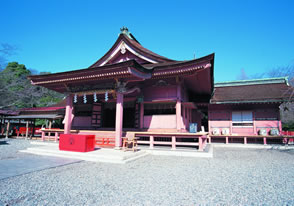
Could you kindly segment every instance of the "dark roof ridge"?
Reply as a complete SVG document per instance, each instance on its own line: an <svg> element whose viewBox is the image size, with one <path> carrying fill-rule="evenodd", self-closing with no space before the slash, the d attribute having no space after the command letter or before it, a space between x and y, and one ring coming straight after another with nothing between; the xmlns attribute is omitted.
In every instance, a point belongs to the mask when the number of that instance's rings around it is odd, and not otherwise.
<svg viewBox="0 0 294 206"><path fill-rule="evenodd" d="M260 79L242 80L231 81L223 82L217 82L213 85L216 87L224 87L241 86L251 85L264 84L270 84L283 83L289 85L288 81L288 77L277 77L273 78L266 78Z"/></svg>
<svg viewBox="0 0 294 206"><path fill-rule="evenodd" d="M189 64L198 63L204 61L211 60L213 59L215 54L213 53L210 54L205 56L204 56L200 58L189 60L178 61L170 62L161 63L151 64L141 64L146 68L155 68L155 69L163 67L174 66L180 66Z"/></svg>

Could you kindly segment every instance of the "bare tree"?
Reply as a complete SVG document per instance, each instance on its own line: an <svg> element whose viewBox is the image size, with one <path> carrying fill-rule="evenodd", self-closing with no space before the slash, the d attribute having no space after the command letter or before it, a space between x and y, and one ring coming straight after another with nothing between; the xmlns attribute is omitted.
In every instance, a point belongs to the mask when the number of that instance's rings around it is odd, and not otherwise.
<svg viewBox="0 0 294 206"><path fill-rule="evenodd" d="M16 54L16 52L17 48L14 46L10 44L6 43L1 43L0 46L0 71L4 69L7 63L7 59L9 55L10 56Z"/></svg>
<svg viewBox="0 0 294 206"><path fill-rule="evenodd" d="M244 80L248 79L248 77L246 73L244 68L243 67L240 71L240 73L237 77L238 80Z"/></svg>

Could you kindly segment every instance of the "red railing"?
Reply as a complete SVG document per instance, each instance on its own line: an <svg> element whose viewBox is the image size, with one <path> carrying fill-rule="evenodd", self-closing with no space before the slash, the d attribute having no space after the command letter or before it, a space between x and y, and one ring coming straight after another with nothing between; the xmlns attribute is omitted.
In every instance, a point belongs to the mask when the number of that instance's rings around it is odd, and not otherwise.
<svg viewBox="0 0 294 206"><path fill-rule="evenodd" d="M114 147L115 145L115 138L105 137L103 137L99 138L101 137L96 137L96 146L103 147Z"/></svg>

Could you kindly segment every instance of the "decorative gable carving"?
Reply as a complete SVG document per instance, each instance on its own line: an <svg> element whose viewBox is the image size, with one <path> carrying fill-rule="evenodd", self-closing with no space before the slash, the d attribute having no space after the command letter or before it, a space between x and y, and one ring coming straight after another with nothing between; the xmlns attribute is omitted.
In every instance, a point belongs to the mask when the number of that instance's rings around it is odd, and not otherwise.
<svg viewBox="0 0 294 206"><path fill-rule="evenodd" d="M123 41L121 41L116 49L111 52L108 58L99 65L100 66L102 66L108 64L109 62L114 63L121 62L122 60L124 61L132 59L137 59L135 60L141 59L138 61L149 63L159 63L156 61L151 59L136 51L129 45ZM127 58L124 55L128 52L132 54L131 56L135 56L135 58ZM121 58L118 56L123 56L121 57Z"/></svg>

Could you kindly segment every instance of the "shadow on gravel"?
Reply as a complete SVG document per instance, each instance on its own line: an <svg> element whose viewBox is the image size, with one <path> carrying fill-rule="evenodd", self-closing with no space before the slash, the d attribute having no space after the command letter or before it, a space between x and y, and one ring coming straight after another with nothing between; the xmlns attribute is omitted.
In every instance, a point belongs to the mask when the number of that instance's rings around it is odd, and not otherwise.
<svg viewBox="0 0 294 206"><path fill-rule="evenodd" d="M8 145L10 144L5 141L1 140L0 140L0 145Z"/></svg>
<svg viewBox="0 0 294 206"><path fill-rule="evenodd" d="M291 148L282 150L279 151L282 152L292 154L294 154L294 147Z"/></svg>

